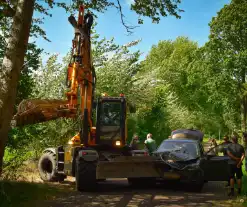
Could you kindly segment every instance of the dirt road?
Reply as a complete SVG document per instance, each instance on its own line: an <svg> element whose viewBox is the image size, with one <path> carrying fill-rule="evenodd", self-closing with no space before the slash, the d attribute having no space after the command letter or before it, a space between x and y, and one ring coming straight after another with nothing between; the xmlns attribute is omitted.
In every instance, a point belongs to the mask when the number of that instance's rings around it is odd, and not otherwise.
<svg viewBox="0 0 247 207"><path fill-rule="evenodd" d="M193 206L203 206L207 207L216 206L222 206L226 207L237 206L241 206L240 204L234 203L230 200L228 200L227 194L227 190L224 186L225 184L221 182L212 182L206 183L201 193L188 192L186 186L173 186L159 185L151 189L134 189L128 185L127 180L123 179L119 180L109 180L101 184L99 188L97 193L85 193L73 192L69 195L63 198L57 199L54 201L48 201L42 204L43 207L93 207L91 206L99 207L133 207L140 206L138 207L164 206L162 207L170 206L177 207L188 206L192 207ZM62 185L68 185L70 186L75 184L70 182Z"/></svg>

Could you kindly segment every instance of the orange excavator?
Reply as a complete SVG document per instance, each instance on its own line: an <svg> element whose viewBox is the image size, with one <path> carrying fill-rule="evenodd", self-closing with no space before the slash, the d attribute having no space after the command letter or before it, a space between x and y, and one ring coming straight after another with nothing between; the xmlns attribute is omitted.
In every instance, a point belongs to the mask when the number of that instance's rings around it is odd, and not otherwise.
<svg viewBox="0 0 247 207"><path fill-rule="evenodd" d="M61 146L45 149L39 160L38 166L41 179L45 181L63 181L68 176L72 176L76 177L76 185L78 191L96 189L97 182L110 178L129 178L130 183L139 182L141 178L147 178L159 176L153 166L152 158L147 156L145 160L141 157L133 156L133 151L126 145L127 133L127 105L125 96L121 93L119 97L110 97L106 94L96 100L94 96L95 92L96 80L95 70L92 63L91 50L90 33L93 22L93 16L88 11L85 15L85 7L80 5L79 10L78 21L71 15L68 20L75 30L75 36L72 42L73 48L71 61L68 66L67 75L67 85L70 89L66 94L68 100L40 100L36 99L28 100L23 100L18 107L18 111L14 118L16 126L20 126L48 121L63 117L68 118L76 118L80 119L80 131L70 140L66 146ZM96 120L93 119L93 111L96 111Z"/></svg>

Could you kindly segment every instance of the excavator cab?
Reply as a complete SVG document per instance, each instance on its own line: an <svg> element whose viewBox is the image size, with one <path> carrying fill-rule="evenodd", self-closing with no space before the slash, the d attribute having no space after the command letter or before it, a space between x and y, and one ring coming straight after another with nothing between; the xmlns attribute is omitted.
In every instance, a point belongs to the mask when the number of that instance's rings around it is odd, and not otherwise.
<svg viewBox="0 0 247 207"><path fill-rule="evenodd" d="M125 145L126 135L126 99L123 97L100 97L102 98L98 98L97 105L96 120L97 118L96 127L96 143L102 146L109 145L113 147L120 147Z"/></svg>

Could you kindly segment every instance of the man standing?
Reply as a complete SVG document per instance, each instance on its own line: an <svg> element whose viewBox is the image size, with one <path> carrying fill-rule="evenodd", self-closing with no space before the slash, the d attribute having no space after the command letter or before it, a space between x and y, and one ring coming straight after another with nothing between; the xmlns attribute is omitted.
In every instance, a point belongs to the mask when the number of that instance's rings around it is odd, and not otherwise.
<svg viewBox="0 0 247 207"><path fill-rule="evenodd" d="M149 152L150 155L153 151L155 151L157 147L156 148L156 143L154 139L152 139L152 135L150 132L147 136L147 138L144 143L146 147Z"/></svg>
<svg viewBox="0 0 247 207"><path fill-rule="evenodd" d="M230 158L228 162L229 166L230 174L230 183L231 191L229 194L229 196L234 196L234 180L235 174L236 174L238 186L238 193L240 196L241 192L241 186L242 182L241 180L243 175L242 170L242 162L244 159L245 154L244 153L244 149L242 145L238 144L238 140L237 136L233 136L232 139L232 143L228 145L227 152L227 153L229 157Z"/></svg>
<svg viewBox="0 0 247 207"><path fill-rule="evenodd" d="M132 140L130 144L131 149L132 147L132 150L138 150L139 148L139 139L138 135L134 135L134 138L133 136Z"/></svg>
<svg viewBox="0 0 247 207"><path fill-rule="evenodd" d="M232 143L229 139L229 138L226 134L223 138L224 142L222 144L224 148L223 147L223 152L224 156L227 156L227 151L228 145Z"/></svg>
<svg viewBox="0 0 247 207"><path fill-rule="evenodd" d="M229 139L228 135L226 135L223 137L223 141L224 140L222 144L223 148L221 152L223 152L224 157L225 156L228 156L227 151L227 149L230 143L231 144L232 143ZM227 187L231 186L230 185L230 177L226 186ZM235 182L235 179L234 180Z"/></svg>

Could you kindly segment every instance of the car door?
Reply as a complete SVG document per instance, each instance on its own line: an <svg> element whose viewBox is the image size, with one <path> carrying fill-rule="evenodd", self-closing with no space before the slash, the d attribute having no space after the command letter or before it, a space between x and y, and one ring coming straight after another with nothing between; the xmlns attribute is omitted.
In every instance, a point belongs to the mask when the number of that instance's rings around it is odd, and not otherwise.
<svg viewBox="0 0 247 207"><path fill-rule="evenodd" d="M228 164L229 157L223 154L223 150L226 146L222 144L211 149L203 155L201 163L201 168L202 168L204 172L204 176L205 180L210 181L225 181L229 180L229 174L230 176Z"/></svg>

